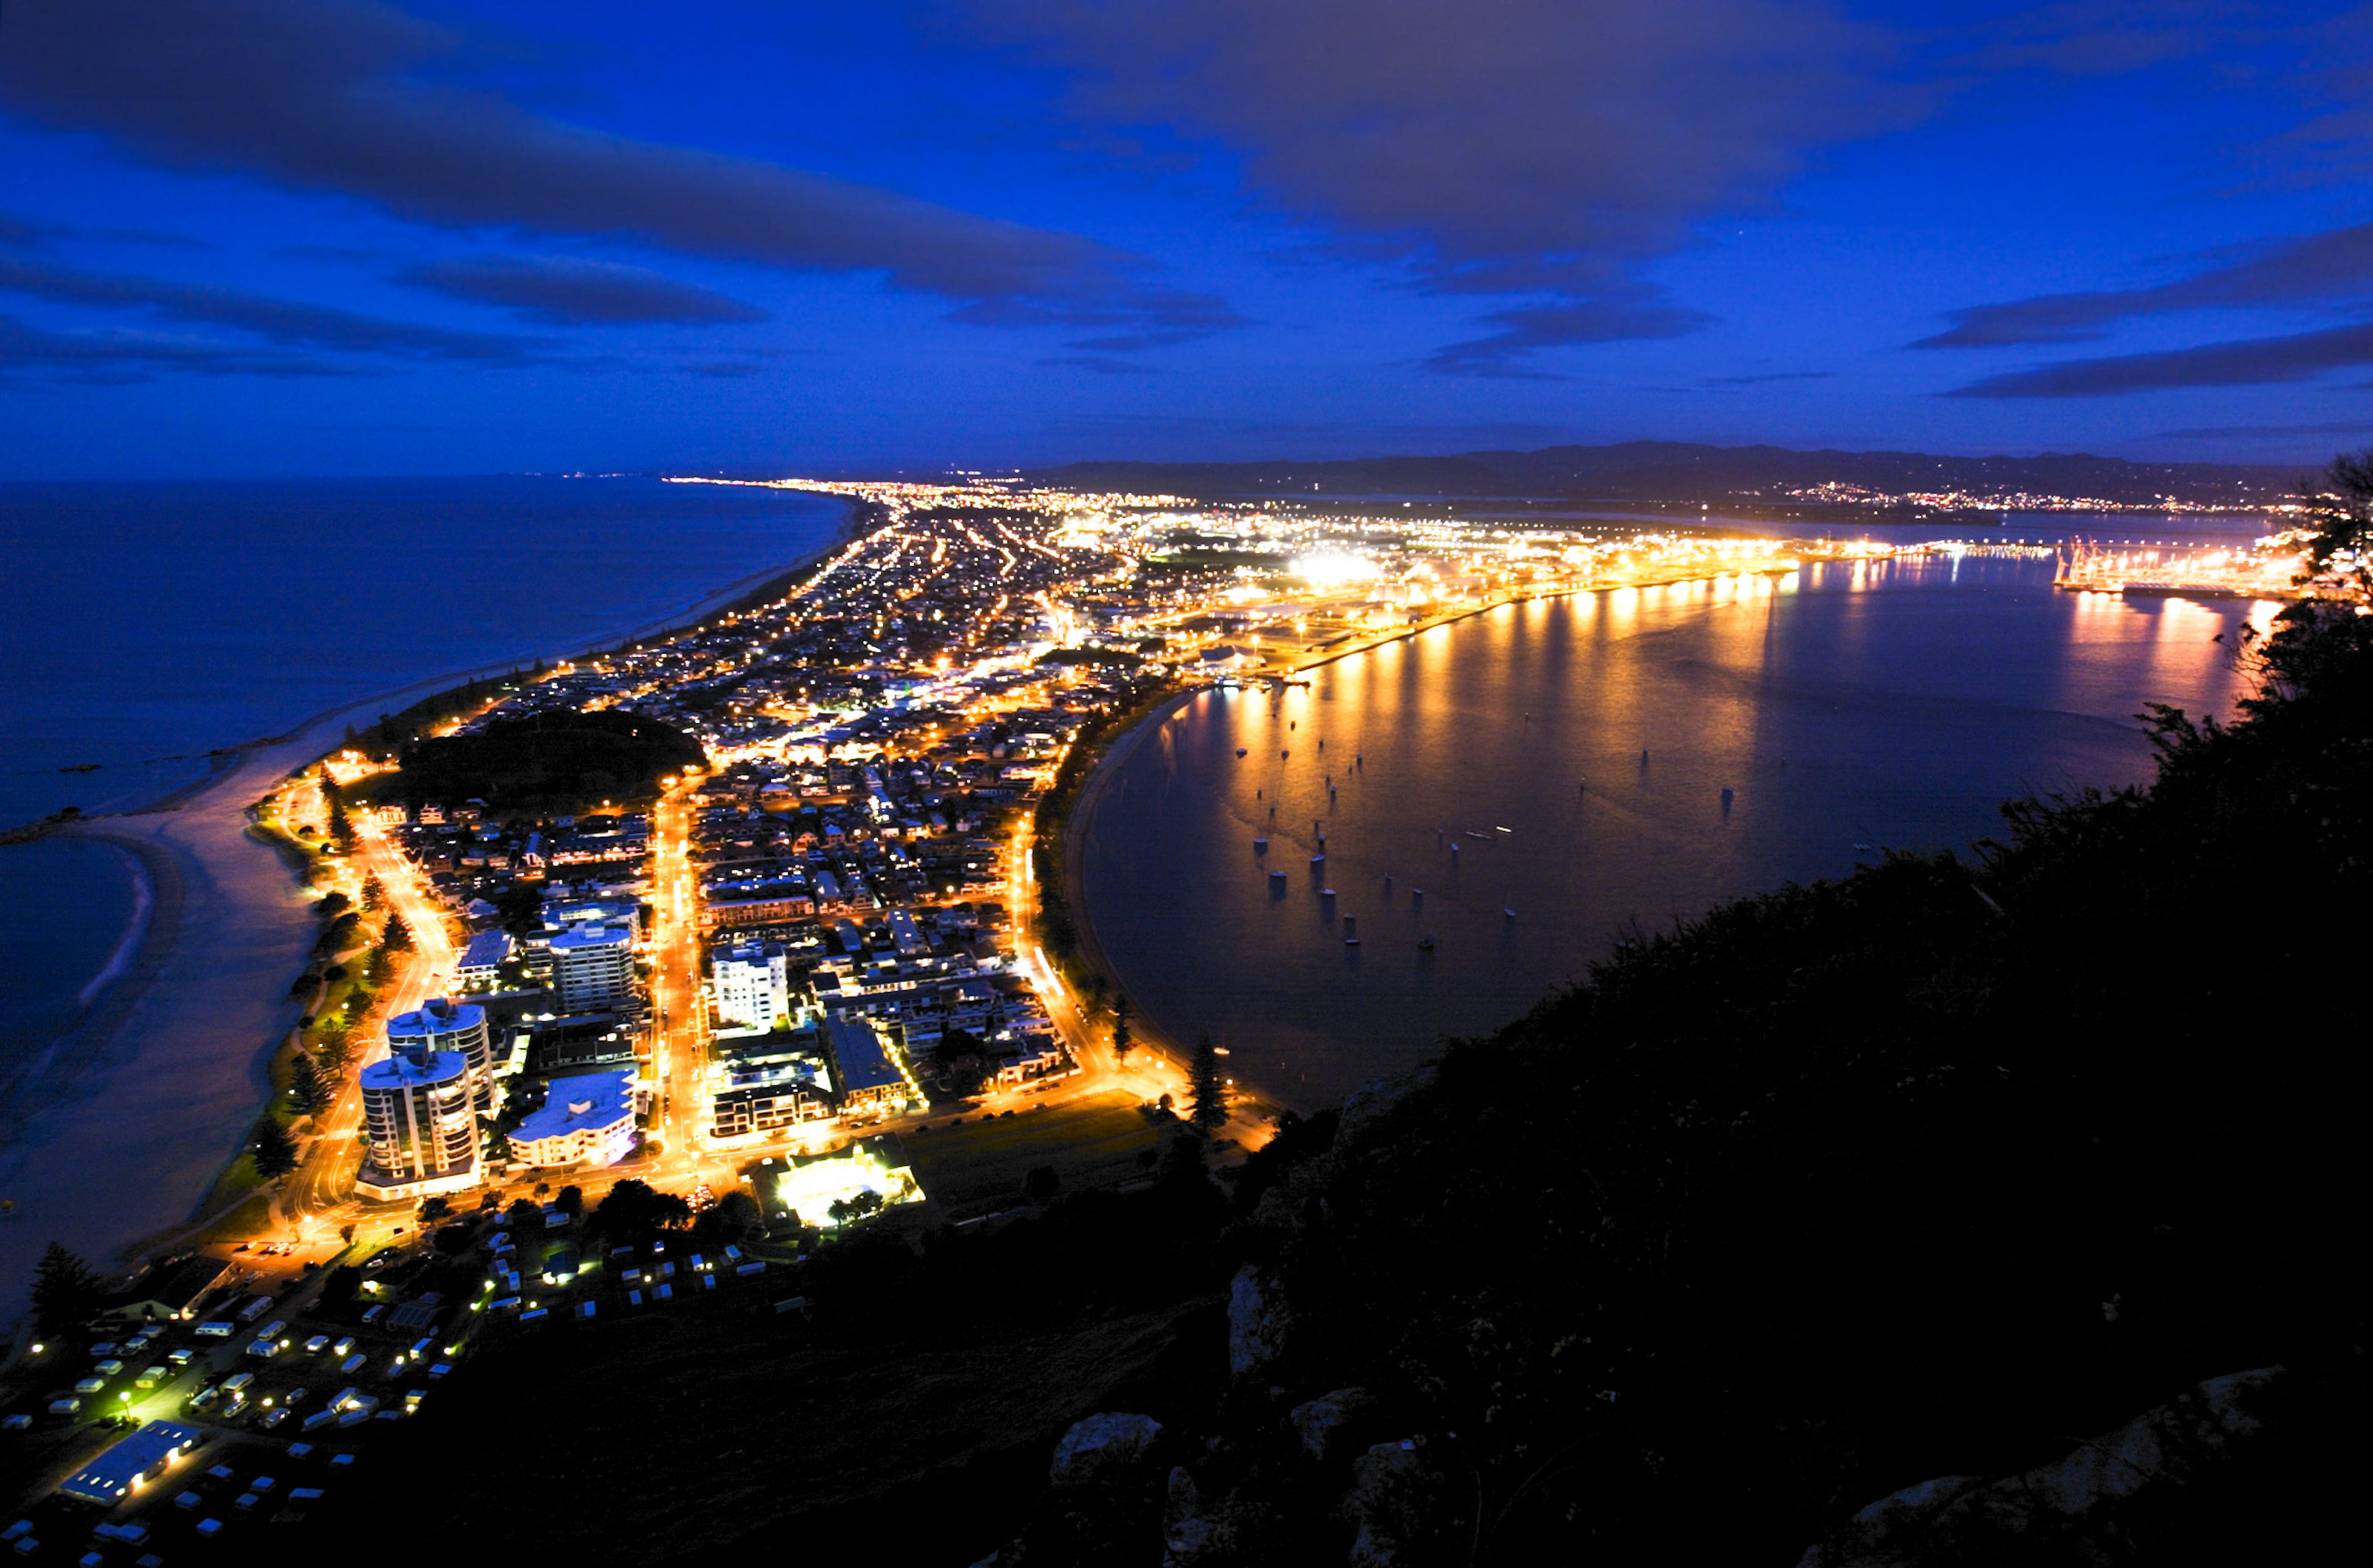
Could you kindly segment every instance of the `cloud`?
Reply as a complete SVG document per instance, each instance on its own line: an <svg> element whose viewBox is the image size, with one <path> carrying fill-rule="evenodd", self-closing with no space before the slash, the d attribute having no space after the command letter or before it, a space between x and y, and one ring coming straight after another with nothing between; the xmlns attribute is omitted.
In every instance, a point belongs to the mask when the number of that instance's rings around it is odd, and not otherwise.
<svg viewBox="0 0 2373 1568"><path fill-rule="evenodd" d="M1042 367L1081 369L1105 375L1147 375L1159 373L1151 368L1139 363L1098 355L1078 354L1040 358L1036 363Z"/></svg>
<svg viewBox="0 0 2373 1568"><path fill-rule="evenodd" d="M158 230L56 225L0 210L0 243L28 248L44 248L60 240L84 240L165 246L184 249L208 249L206 243L193 237Z"/></svg>
<svg viewBox="0 0 2373 1568"><path fill-rule="evenodd" d="M602 133L536 113L495 92L456 84L451 75L465 41L459 33L373 0L11 0L8 47L0 53L0 99L20 114L55 126L97 132L128 153L176 170L253 175L286 187L357 196L408 220L441 226L626 240L687 254L801 271L881 274L895 286L965 303L1027 302L1048 318L1089 322L1162 317L1162 294L1145 285L1143 262L1086 239L964 213L889 191L774 164Z"/></svg>
<svg viewBox="0 0 2373 1568"><path fill-rule="evenodd" d="M1522 361L1537 349L1564 345L1675 338L1701 330L1715 319L1701 312L1666 301L1659 291L1633 287L1597 298L1554 304L1514 308L1488 314L1483 320L1500 329L1487 337L1446 345L1426 362L1432 369L1494 376L1542 377L1544 373L1522 369Z"/></svg>
<svg viewBox="0 0 2373 1568"><path fill-rule="evenodd" d="M2024 7L1981 27L1971 63L1986 70L2038 68L2075 76L2119 75L2208 53L2242 25L2255 20L2249 6L2232 0L2154 0L2146 6L2125 0L2065 0L2062 3Z"/></svg>
<svg viewBox="0 0 2373 1568"><path fill-rule="evenodd" d="M2308 236L2262 243L2242 255L2185 279L2147 288L2049 295L1949 312L1952 329L1911 345L1923 348L1977 347L2077 342L2105 338L2109 325L2123 320L2202 309L2293 308L2373 298L2373 223Z"/></svg>
<svg viewBox="0 0 2373 1568"><path fill-rule="evenodd" d="M2098 396L2183 387L2249 385L2300 381L2339 367L2373 364L2373 324L2358 324L2288 335L2220 343L2194 347L2067 361L1988 377L1944 394L1950 397L1999 399Z"/></svg>
<svg viewBox="0 0 2373 1568"><path fill-rule="evenodd" d="M638 266L564 257L494 255L426 263L404 271L403 281L463 300L508 307L526 319L559 325L661 322L692 324L754 322L767 319L765 311L724 295Z"/></svg>
<svg viewBox="0 0 2373 1568"><path fill-rule="evenodd" d="M52 379L103 384L119 384L150 380L159 370L218 374L253 374L280 377L331 375L342 372L305 356L256 351L149 334L60 333L34 327L15 317L0 314L0 378L19 371L47 371Z"/></svg>
<svg viewBox="0 0 2373 1568"><path fill-rule="evenodd" d="M1585 320L1618 309L1639 264L1686 246L1709 215L1767 207L1813 149L1911 119L1921 97L1887 80L1889 37L1820 0L1469 0L1455 6L1437 0L969 0L979 28L1071 73L1077 113L1108 127L1161 128L1239 158L1246 184L1272 206L1319 225L1355 252L1396 257L1425 288L1452 293L1552 295L1551 304L1487 317L1498 333L1434 356L1437 369L1500 373L1537 348L1694 330L1705 318L1673 310L1648 330L1602 330Z"/></svg>
<svg viewBox="0 0 2373 1568"><path fill-rule="evenodd" d="M2195 427L2161 431L2147 439L2226 440L2271 439L2311 436L2352 435L2373 431L2373 420L2344 421L2276 426L2237 426Z"/></svg>
<svg viewBox="0 0 2373 1568"><path fill-rule="evenodd" d="M236 290L81 270L0 255L0 289L64 304L105 310L141 310L170 321L233 328L286 346L317 350L376 353L408 358L510 366L552 362L557 356L538 340L467 332L371 317L346 310L274 298Z"/></svg>

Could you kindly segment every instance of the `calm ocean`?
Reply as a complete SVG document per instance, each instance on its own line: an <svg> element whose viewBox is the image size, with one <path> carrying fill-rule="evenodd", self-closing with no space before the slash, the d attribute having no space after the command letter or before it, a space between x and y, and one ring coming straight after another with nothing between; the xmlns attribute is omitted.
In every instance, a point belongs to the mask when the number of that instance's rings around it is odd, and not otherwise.
<svg viewBox="0 0 2373 1568"><path fill-rule="evenodd" d="M577 651L608 636L650 624L727 586L830 544L846 513L838 500L788 492L664 484L649 479L498 477L483 479L0 486L0 543L10 567L0 588L0 828L73 804L91 813L133 809L206 774L205 752L282 732L313 714L450 671ZM141 897L127 856L103 844L49 842L0 848L0 1070L55 1037L116 954Z"/></svg>
<svg viewBox="0 0 2373 1568"><path fill-rule="evenodd" d="M1543 601L1505 608L1314 671L1308 690L1204 694L1136 747L1109 782L1092 820L1081 871L1094 930L1141 1015L1182 1041L1209 1030L1248 1084L1307 1109L1432 1053L1444 1036L1492 1030L1575 978L1630 926L1654 930L1733 897L1848 872L1883 848L1956 849L2003 829L1998 804L2022 793L2138 783L2151 775L2148 738L2135 717L2150 700L2226 713L2238 693L2225 642L2250 605L2058 592L2049 561L1975 556L1814 567L1783 585L1760 578ZM2165 524L2136 519L2130 531L2161 537Z"/></svg>

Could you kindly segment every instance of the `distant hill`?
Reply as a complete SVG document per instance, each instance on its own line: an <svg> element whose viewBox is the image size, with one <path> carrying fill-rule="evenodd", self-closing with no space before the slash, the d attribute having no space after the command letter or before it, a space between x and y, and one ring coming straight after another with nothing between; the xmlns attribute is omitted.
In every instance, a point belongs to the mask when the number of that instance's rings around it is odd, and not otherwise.
<svg viewBox="0 0 2373 1568"><path fill-rule="evenodd" d="M1387 456L1326 462L1280 461L1239 463L1082 462L1033 473L1034 481L1064 487L1180 494L1212 499L1258 495L1517 497L1609 502L1783 503L1805 498L1791 494L1835 484L1891 496L1945 491L1981 499L2020 495L2082 497L2145 508L2168 497L2192 504L2237 500L2254 505L2293 494L2303 474L2294 466L2140 462L2084 454L1970 457L1893 451L1796 451L1774 446L1723 447L1706 444L1644 440L1597 446L1560 446L1531 451L1485 451L1442 457Z"/></svg>

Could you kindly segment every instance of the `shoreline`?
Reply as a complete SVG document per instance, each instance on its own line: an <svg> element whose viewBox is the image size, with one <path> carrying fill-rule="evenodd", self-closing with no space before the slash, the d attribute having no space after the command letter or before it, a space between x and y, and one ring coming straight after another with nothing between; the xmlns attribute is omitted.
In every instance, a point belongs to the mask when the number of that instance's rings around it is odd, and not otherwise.
<svg viewBox="0 0 2373 1568"><path fill-rule="evenodd" d="M53 832L108 843L134 857L153 889L147 926L120 976L101 986L72 1026L35 1059L38 1071L20 1074L0 1115L0 1194L16 1203L0 1226L0 1324L19 1315L33 1265L49 1241L61 1241L104 1275L115 1272L146 1240L185 1229L268 1102L268 1063L302 1011L285 992L315 936L300 884L286 860L250 831L250 808L290 773L336 748L347 722L394 712L469 682L521 669L519 659L416 680L315 713L284 732L221 749L226 765L134 810L58 824ZM856 511L851 508L824 544L703 595L683 607L546 659L570 661L697 626L845 548Z"/></svg>
<svg viewBox="0 0 2373 1568"><path fill-rule="evenodd" d="M1095 815L1112 778L1146 736L1155 732L1184 707L1211 688L1198 685L1179 693L1157 705L1111 742L1081 786L1064 825L1063 881L1073 930L1076 961L1090 971L1105 976L1116 994L1127 994L1117 969L1101 946L1086 901L1082 852L1092 840ZM1190 1054L1175 1031L1139 1008L1131 1018L1132 1049L1151 1049L1184 1071ZM1289 1102L1265 1094L1263 1099L1284 1108Z"/></svg>
<svg viewBox="0 0 2373 1568"><path fill-rule="evenodd" d="M1186 703L1215 687L1205 684L1182 692L1150 711L1111 742L1082 785L1064 829L1064 876L1079 962L1105 977L1116 994L1128 991L1123 977L1100 943L1085 886L1083 851L1093 838L1094 819L1110 782L1144 737L1173 718ZM1690 573L1638 583L1589 583L1543 590L1519 589L1494 602L1453 612L1315 657L1276 673L1287 679L1438 629L1530 601L1666 587L1740 575L1734 571ZM1150 1046L1184 1068L1187 1057L1176 1029L1141 1011L1142 1003L1131 1023L1139 1047ZM1292 1097L1268 1091L1248 1072L1242 1075L1263 1103L1291 1109L1305 1117L1314 1112ZM1243 678L1255 681L1271 677L1253 673Z"/></svg>

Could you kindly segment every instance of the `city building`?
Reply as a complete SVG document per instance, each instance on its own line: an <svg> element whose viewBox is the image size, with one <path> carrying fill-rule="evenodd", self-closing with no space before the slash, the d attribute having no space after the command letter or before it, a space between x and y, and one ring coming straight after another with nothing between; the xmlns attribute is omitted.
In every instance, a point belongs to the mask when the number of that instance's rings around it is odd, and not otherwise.
<svg viewBox="0 0 2373 1568"><path fill-rule="evenodd" d="M552 1080L544 1106L528 1115L508 1137L514 1160L536 1166L609 1165L625 1157L634 1146L637 1097L634 1074L626 1071L606 1071Z"/></svg>
<svg viewBox="0 0 2373 1568"><path fill-rule="evenodd" d="M767 1031L789 1018L790 1004L786 950L779 944L751 942L717 949L711 955L711 976L718 1024L722 1027L742 1027Z"/></svg>
<svg viewBox="0 0 2373 1568"><path fill-rule="evenodd" d="M803 1053L787 1053L726 1062L715 1070L710 1138L722 1139L770 1132L834 1115L829 1071L821 1059Z"/></svg>
<svg viewBox="0 0 2373 1568"><path fill-rule="evenodd" d="M918 1089L906 1076L869 1019L835 1013L827 1021L826 1040L830 1049L844 1113L893 1107L921 1096Z"/></svg>
<svg viewBox="0 0 2373 1568"><path fill-rule="evenodd" d="M564 1011L572 1014L623 1009L632 999L634 976L630 931L626 927L583 924L562 931L550 938L554 986Z"/></svg>
<svg viewBox="0 0 2373 1568"><path fill-rule="evenodd" d="M367 1199L402 1199L461 1190L478 1183L480 1149L468 1061L460 1052L431 1050L417 1037L384 1059L366 1067L358 1077L364 1109L365 1158L357 1180L357 1191Z"/></svg>
<svg viewBox="0 0 2373 1568"><path fill-rule="evenodd" d="M473 1109L482 1114L491 1114L495 1107L496 1090L491 1069L490 1036L484 1008L438 998L426 1000L420 1009L391 1018L388 1027L390 1051L451 1052L462 1056L467 1067Z"/></svg>
<svg viewBox="0 0 2373 1568"><path fill-rule="evenodd" d="M486 930L473 936L455 970L456 982L463 991L493 989L500 983L500 966L511 958L516 943L506 931Z"/></svg>

